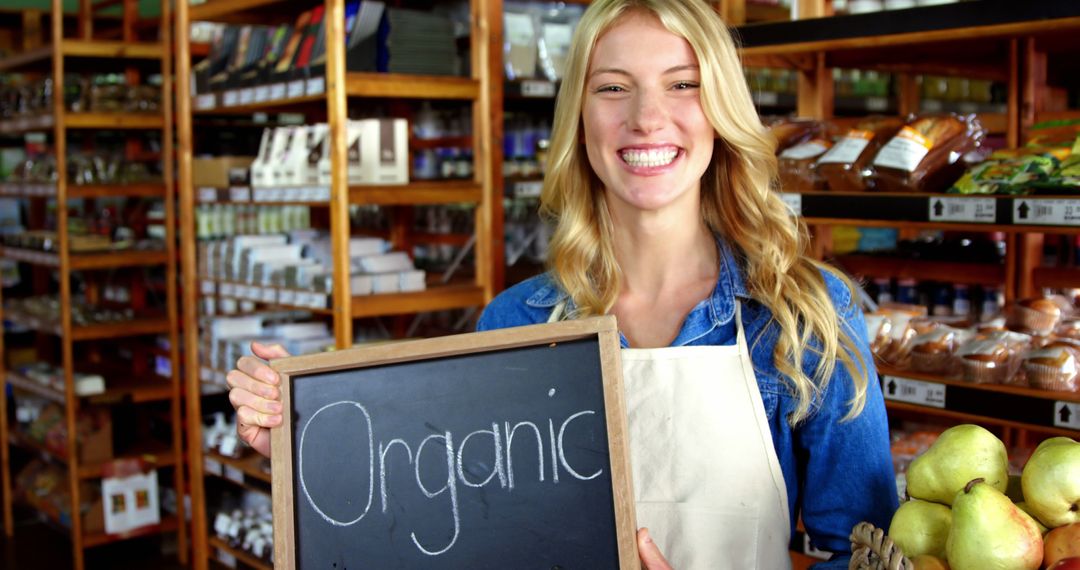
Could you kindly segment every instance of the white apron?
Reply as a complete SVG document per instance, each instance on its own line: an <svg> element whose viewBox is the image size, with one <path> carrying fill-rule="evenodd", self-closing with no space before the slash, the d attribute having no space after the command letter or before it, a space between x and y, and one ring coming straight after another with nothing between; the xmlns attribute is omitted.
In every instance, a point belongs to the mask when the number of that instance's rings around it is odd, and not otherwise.
<svg viewBox="0 0 1080 570"><path fill-rule="evenodd" d="M783 570L791 567L789 552L790 526L786 489L751 362L737 302L736 306L737 342L734 346L703 346L621 350L638 527L648 527L652 538L675 570L704 570L737 569ZM552 321L561 318L564 307L560 304L552 314Z"/></svg>

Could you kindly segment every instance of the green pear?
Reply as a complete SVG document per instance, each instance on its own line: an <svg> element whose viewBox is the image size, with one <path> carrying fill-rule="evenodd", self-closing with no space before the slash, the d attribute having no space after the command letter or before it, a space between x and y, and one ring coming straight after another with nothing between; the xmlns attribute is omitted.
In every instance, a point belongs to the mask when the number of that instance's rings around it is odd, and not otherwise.
<svg viewBox="0 0 1080 570"><path fill-rule="evenodd" d="M946 544L947 559L952 570L1036 570L1040 567L1043 556L1042 536L1034 520L1020 509L1015 506L1003 492L979 479L975 479L966 485L954 500L952 509L953 523Z"/></svg>
<svg viewBox="0 0 1080 570"><path fill-rule="evenodd" d="M1032 518L1038 527L1040 531L1044 536L1048 533L1050 529L1041 523L1030 510L1026 502L1023 501L1014 503L1017 507L1032 517Z"/></svg>
<svg viewBox="0 0 1080 570"><path fill-rule="evenodd" d="M1038 446L1026 464L1022 474L1022 486L1025 500L1031 512L1047 527L1053 528L1080 521L1080 443L1066 437L1056 437L1045 440Z"/></svg>
<svg viewBox="0 0 1080 570"><path fill-rule="evenodd" d="M1008 459L1004 444L988 430L973 424L963 424L944 431L929 449L910 463L907 474L907 493L911 497L949 505L969 481L980 477L997 490L1004 492L1008 481Z"/></svg>
<svg viewBox="0 0 1080 570"><path fill-rule="evenodd" d="M912 499L900 505L889 526L888 535L907 557L911 558L923 554L929 554L945 560L945 547L952 521L952 514L949 507L936 503Z"/></svg>

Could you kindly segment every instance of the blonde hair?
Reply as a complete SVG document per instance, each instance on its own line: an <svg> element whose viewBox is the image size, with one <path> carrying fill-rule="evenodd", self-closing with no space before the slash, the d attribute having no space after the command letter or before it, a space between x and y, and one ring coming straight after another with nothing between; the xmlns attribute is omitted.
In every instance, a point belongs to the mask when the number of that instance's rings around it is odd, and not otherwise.
<svg viewBox="0 0 1080 570"><path fill-rule="evenodd" d="M735 44L719 15L702 0L595 0L585 12L574 35L556 107L546 175L541 198L541 210L556 223L549 250L549 270L575 303L574 318L608 313L619 294L620 272L614 254L612 221L606 207L601 184L591 168L580 137L583 91L591 53L597 38L629 12L646 11L656 16L666 29L686 39L697 56L701 77L700 104L717 134L712 161L701 179L702 218L709 228L735 247L744 259L747 287L751 296L770 310L778 331L773 360L780 373L788 379L799 404L788 420L793 426L808 417L812 403L822 394L839 360L855 380L846 420L862 413L868 381L866 367L850 331L831 302L821 271L831 272L851 289L851 283L839 273L805 255L808 239L805 225L792 219L786 206L772 189L776 176L775 139L761 124L745 81ZM821 357L811 379L804 371L801 364L808 351Z"/></svg>

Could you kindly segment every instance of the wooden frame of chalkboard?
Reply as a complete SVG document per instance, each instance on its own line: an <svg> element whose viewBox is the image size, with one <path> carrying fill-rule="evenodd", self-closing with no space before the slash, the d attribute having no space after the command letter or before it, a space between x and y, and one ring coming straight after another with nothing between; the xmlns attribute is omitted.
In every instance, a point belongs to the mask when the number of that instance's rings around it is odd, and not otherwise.
<svg viewBox="0 0 1080 570"><path fill-rule="evenodd" d="M271 431L275 569L365 567L448 567L639 568L636 527L618 332L614 316L585 319L388 344L275 360L270 365L280 374L284 425ZM445 418L442 407L496 414L505 398L505 411L531 417L489 416L491 430L478 429L459 440L456 457L451 425L462 426L458 417ZM431 499L449 490L452 516L409 516L403 495ZM445 481L431 479L429 469L420 470L425 445L440 439L446 450ZM494 442L494 462L485 446L487 462L472 459L463 467L466 443L473 437ZM370 514L384 530L328 538ZM508 503L515 517L524 512L521 522L487 521L491 512ZM501 538L513 547L491 548L494 560L483 561L475 550ZM392 421L410 433L374 434ZM358 518L364 487L349 478L366 479L367 505ZM405 458L415 473L393 479ZM546 424L530 416L540 408L550 412ZM431 444L425 458L439 457L438 444ZM450 550L470 530L464 550ZM439 419L410 416L421 408ZM424 493L402 492L406 484L418 487ZM317 531L300 535L301 521ZM457 385L473 391L463 395L449 389ZM479 483L478 469L488 469L487 479ZM441 518L443 526L432 532L432 520ZM451 558L466 553L468 565ZM506 559L508 554L521 557L521 564ZM515 437L520 437L516 454L511 452ZM410 529L412 524L427 525L426 529ZM582 405L596 409L572 412ZM389 551L371 558L370 551ZM454 529L446 546L449 525ZM438 492L427 488L445 484ZM563 438L571 430L569 445Z"/></svg>

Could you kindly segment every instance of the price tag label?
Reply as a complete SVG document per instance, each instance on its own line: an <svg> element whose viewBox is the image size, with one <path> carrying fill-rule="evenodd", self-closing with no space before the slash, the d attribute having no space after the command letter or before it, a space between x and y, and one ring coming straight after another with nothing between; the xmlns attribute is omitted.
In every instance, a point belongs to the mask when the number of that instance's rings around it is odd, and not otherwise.
<svg viewBox="0 0 1080 570"><path fill-rule="evenodd" d="M305 91L305 81L301 79L302 80L295 80L288 83L286 96L289 98L295 98L303 96Z"/></svg>
<svg viewBox="0 0 1080 570"><path fill-rule="evenodd" d="M262 289L262 302L272 304L277 302L277 291L272 288L268 287Z"/></svg>
<svg viewBox="0 0 1080 570"><path fill-rule="evenodd" d="M215 108L216 97L214 93L207 93L196 96L195 101L195 108L198 110L211 110Z"/></svg>
<svg viewBox="0 0 1080 570"><path fill-rule="evenodd" d="M235 296L235 291L236 287L234 283L225 282L220 284L220 295L228 297Z"/></svg>
<svg viewBox="0 0 1080 570"><path fill-rule="evenodd" d="M1058 427L1080 430L1080 403L1060 401L1054 401L1054 409L1053 426Z"/></svg>
<svg viewBox="0 0 1080 570"><path fill-rule="evenodd" d="M868 97L866 100L866 107L868 111L879 112L887 111L889 104L888 99L883 97Z"/></svg>
<svg viewBox="0 0 1080 570"><path fill-rule="evenodd" d="M514 196L520 198L532 198L539 197L542 191L543 184L542 181L530 181L526 182L516 182L514 185Z"/></svg>
<svg viewBox="0 0 1080 570"><path fill-rule="evenodd" d="M284 289L279 291L279 303L285 305L291 305L296 304L297 291L289 289Z"/></svg>
<svg viewBox="0 0 1080 570"><path fill-rule="evenodd" d="M956 198L934 197L929 200L929 220L937 222L955 222L992 223L996 222L996 200L992 198Z"/></svg>
<svg viewBox="0 0 1080 570"><path fill-rule="evenodd" d="M243 484L245 479L244 474L241 470L235 467L228 465L224 465L224 477L229 480L233 481L240 484Z"/></svg>
<svg viewBox="0 0 1080 570"><path fill-rule="evenodd" d="M254 101L259 103L267 101L270 99L270 86L266 85L262 85L254 88Z"/></svg>
<svg viewBox="0 0 1080 570"><path fill-rule="evenodd" d="M216 283L211 280L201 280L201 294L206 295L214 295L216 291Z"/></svg>
<svg viewBox="0 0 1080 570"><path fill-rule="evenodd" d="M223 468L222 464L215 460L209 457L204 457L204 470L209 473L220 476L223 472Z"/></svg>
<svg viewBox="0 0 1080 570"><path fill-rule="evenodd" d="M753 97L756 104L760 106L776 106L779 101L779 97L778 93L770 91L763 92L756 92Z"/></svg>
<svg viewBox="0 0 1080 570"><path fill-rule="evenodd" d="M197 190L197 198L199 202L216 202L218 198L218 192L216 188L210 187L202 187Z"/></svg>
<svg viewBox="0 0 1080 570"><path fill-rule="evenodd" d="M523 97L547 98L554 97L556 93L556 87L553 82L536 80L524 80L521 84L521 92Z"/></svg>
<svg viewBox="0 0 1080 570"><path fill-rule="evenodd" d="M269 86L269 100L277 100L286 98L287 92L287 87L285 83L276 83Z"/></svg>
<svg viewBox="0 0 1080 570"><path fill-rule="evenodd" d="M1068 226L1080 226L1080 200L1072 199L1014 199L1013 223L1019 225L1045 225Z"/></svg>
<svg viewBox="0 0 1080 570"><path fill-rule="evenodd" d="M252 104L255 100L255 89L252 87L248 87L240 90L239 100L241 105L248 105Z"/></svg>
<svg viewBox="0 0 1080 570"><path fill-rule="evenodd" d="M265 202L269 201L270 193L270 188L265 188L260 187L258 188L252 188L252 201L257 202Z"/></svg>
<svg viewBox="0 0 1080 570"><path fill-rule="evenodd" d="M229 90L224 93L223 100L223 106L229 107L238 105L239 101L239 90Z"/></svg>
<svg viewBox="0 0 1080 570"><path fill-rule="evenodd" d="M213 370L209 368L205 367L200 367L200 381L204 382L208 382L212 380L213 376Z"/></svg>
<svg viewBox="0 0 1080 570"><path fill-rule="evenodd" d="M327 186L323 187L318 187L314 188L314 192L312 192L310 200L317 202L330 202L331 189Z"/></svg>
<svg viewBox="0 0 1080 570"><path fill-rule="evenodd" d="M229 199L233 202L247 202L251 201L251 187L236 186L236 187L229 187Z"/></svg>
<svg viewBox="0 0 1080 570"><path fill-rule="evenodd" d="M886 375L882 380L882 388L886 399L910 403L944 409L946 401L946 385Z"/></svg>
<svg viewBox="0 0 1080 570"><path fill-rule="evenodd" d="M223 385L227 385L227 372L223 371L215 371L214 376L214 381L218 384Z"/></svg>
<svg viewBox="0 0 1080 570"><path fill-rule="evenodd" d="M229 568L237 568L237 558L232 554L228 552L221 549L216 549L216 558L218 562L225 566Z"/></svg>
<svg viewBox="0 0 1080 570"><path fill-rule="evenodd" d="M322 95L325 91L325 77L315 77L307 80L305 91L307 95Z"/></svg>
<svg viewBox="0 0 1080 570"><path fill-rule="evenodd" d="M301 200L304 190L299 187L288 187L281 190L281 201L288 202L296 202Z"/></svg>
<svg viewBox="0 0 1080 570"><path fill-rule="evenodd" d="M793 216L802 216L802 195L797 193L780 193L781 199L788 208Z"/></svg>

